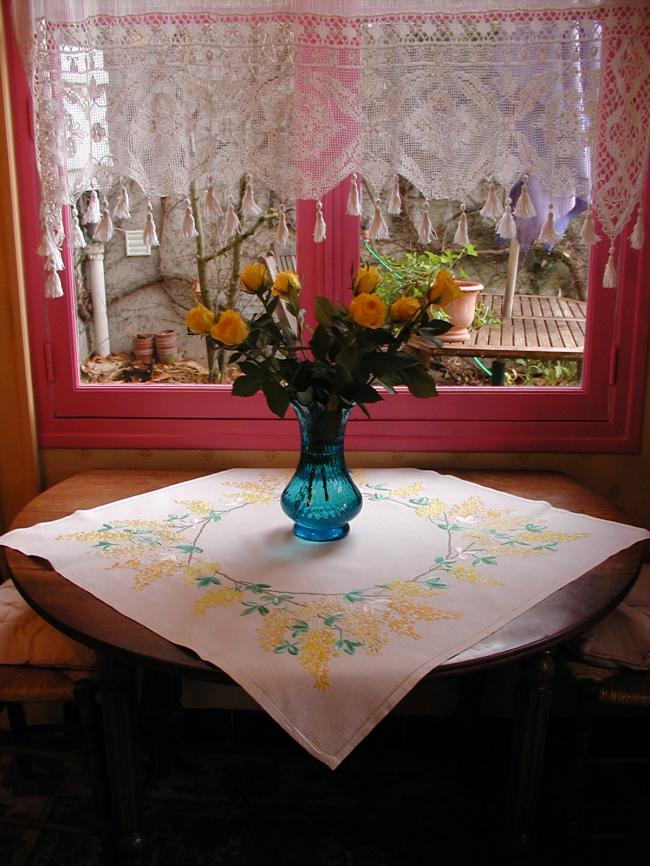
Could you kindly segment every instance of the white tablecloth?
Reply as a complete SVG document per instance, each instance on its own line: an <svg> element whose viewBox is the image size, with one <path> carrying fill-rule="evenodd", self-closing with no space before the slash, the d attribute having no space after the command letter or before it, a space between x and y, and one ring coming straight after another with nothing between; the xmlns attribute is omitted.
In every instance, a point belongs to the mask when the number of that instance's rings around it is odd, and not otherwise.
<svg viewBox="0 0 650 866"><path fill-rule="evenodd" d="M133 619L223 669L311 753L333 769L427 672L492 632L616 552L650 535L646 530L556 509L544 502L526 500L431 471L409 469L371 470L354 473L365 503L346 540L327 543L306 542L293 537L291 523L281 510L278 498L291 473L279 470L233 469L74 514L60 520L9 532L0 542L21 552L46 558L59 573Z"/></svg>

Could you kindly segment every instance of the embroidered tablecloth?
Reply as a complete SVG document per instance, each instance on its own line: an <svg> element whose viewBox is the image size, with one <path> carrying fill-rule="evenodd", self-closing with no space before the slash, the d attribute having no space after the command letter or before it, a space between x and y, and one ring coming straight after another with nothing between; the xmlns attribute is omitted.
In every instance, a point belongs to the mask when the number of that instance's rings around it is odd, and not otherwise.
<svg viewBox="0 0 650 866"><path fill-rule="evenodd" d="M128 616L224 670L310 752L333 769L426 673L492 632L616 552L650 535L646 530L556 509L545 502L527 500L431 471L408 469L370 470L353 473L365 502L346 540L320 544L297 539L278 499L291 473L280 470L233 469L76 513L63 519L13 531L0 538L1 544L47 559L59 573Z"/></svg>

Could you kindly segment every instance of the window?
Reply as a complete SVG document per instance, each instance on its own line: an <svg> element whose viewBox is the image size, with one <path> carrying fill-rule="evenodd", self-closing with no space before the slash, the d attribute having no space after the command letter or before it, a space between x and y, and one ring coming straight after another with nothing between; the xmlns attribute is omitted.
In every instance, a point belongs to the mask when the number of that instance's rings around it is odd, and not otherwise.
<svg viewBox="0 0 650 866"><path fill-rule="evenodd" d="M375 450L502 451L507 450L572 451L634 450L639 442L648 326L648 295L641 284L648 251L631 251L626 241L633 228L631 223L616 240L619 290L605 289L599 284L609 253L605 242L592 248L584 368L580 385L559 388L503 387L473 389L460 386L444 386L438 398L419 401L402 392L372 407L372 420L355 416L348 429L348 448ZM80 379L76 300L70 282L64 298L44 303L40 289L43 281L42 265L34 251L38 245L38 193L25 81L15 44L11 53L15 129L21 160L18 168L23 198L24 246L28 284L35 288L30 296L33 363L39 415L40 442L44 446L230 448L294 448L297 434L294 419L277 420L270 415L261 397L233 399L227 386L96 385L89 389ZM360 228L357 219L346 214L349 181L344 181L323 198L323 211L327 225L327 241L316 245L311 239L316 207L313 201L299 200L296 205L298 267L307 293L336 297L350 282L350 273L358 263ZM65 279L74 271L68 250Z"/></svg>

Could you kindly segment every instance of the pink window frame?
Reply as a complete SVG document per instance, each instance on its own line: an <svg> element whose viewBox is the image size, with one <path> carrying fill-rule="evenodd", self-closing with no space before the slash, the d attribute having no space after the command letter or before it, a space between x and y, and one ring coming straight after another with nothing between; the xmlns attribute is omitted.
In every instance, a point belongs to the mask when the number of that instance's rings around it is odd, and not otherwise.
<svg viewBox="0 0 650 866"><path fill-rule="evenodd" d="M350 423L345 443L350 450L446 451L633 452L640 448L650 314L650 297L644 277L650 265L650 245L636 253L628 245L629 228L616 243L620 283L618 304L615 291L600 286L607 253L605 242L592 249L586 347L582 386L555 388L441 388L438 398L419 401L404 391L372 406L372 420L357 412ZM233 398L228 386L114 385L83 385L79 379L74 288L69 250L65 253L66 269L61 275L66 296L55 301L44 301L42 262L36 252L39 241L38 192L29 91L11 26L7 28L18 180L21 191L21 220L28 301L33 376L40 446L99 448L278 449L297 447L297 424L288 416L281 421L270 414L262 397ZM359 220L345 215L346 184L341 184L322 201L328 229L326 243L315 245L311 238L316 206L307 200L297 202L298 262L307 307L317 293L343 300L359 255ZM650 195L646 187L644 212L650 213ZM3 2L6 23L8 3Z"/></svg>

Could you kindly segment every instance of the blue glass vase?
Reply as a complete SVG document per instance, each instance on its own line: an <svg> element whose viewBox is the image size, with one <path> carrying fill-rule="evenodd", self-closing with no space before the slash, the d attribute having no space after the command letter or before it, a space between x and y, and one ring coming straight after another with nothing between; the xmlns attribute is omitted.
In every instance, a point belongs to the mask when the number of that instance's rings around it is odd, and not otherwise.
<svg viewBox="0 0 650 866"><path fill-rule="evenodd" d="M343 409L338 424L331 425L332 416L319 404L303 405L294 401L292 405L300 423L301 443L300 461L294 475L280 497L282 509L294 522L294 534L300 538L312 541L330 541L345 537L349 531L349 521L358 515L362 506L362 496L352 480L345 463L344 450L345 428L351 409Z"/></svg>

